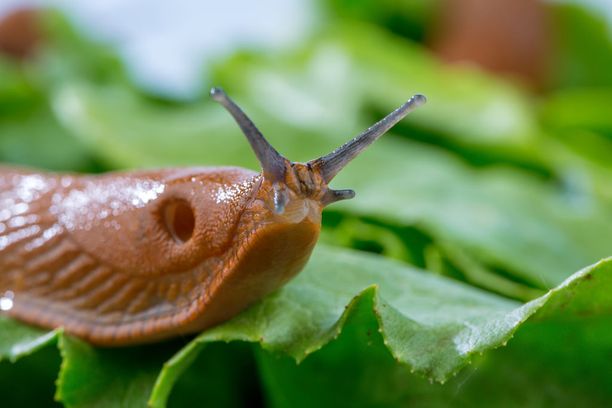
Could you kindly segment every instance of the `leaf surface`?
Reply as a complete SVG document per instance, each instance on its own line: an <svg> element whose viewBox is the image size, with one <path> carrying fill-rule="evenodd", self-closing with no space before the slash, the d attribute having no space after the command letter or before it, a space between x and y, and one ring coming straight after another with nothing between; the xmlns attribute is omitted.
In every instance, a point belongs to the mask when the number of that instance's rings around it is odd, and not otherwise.
<svg viewBox="0 0 612 408"><path fill-rule="evenodd" d="M78 340L62 335L60 342L63 360L57 395L67 406L116 405L139 405L148 400L155 406L164 406L174 384L195 360L205 344L212 342L243 341L259 343L264 350L290 356L299 361L333 342L342 333L344 325L355 316L370 319L374 326L362 325L356 329L380 332L387 351L397 361L432 380L444 381L476 355L504 345L529 318L536 321L573 320L593 316L608 317L612 311L612 300L608 295L612 281L612 260L604 261L576 273L558 287L543 296L525 304L505 299L448 279L429 274L379 256L319 246L307 268L295 280L279 291L225 324L204 332L170 358L177 345L172 343L127 349L96 349ZM33 334L37 340L42 333L7 319L1 319L1 333L12 333L13 340L3 340L3 351ZM55 332L49 332L46 336L56 336Z"/></svg>

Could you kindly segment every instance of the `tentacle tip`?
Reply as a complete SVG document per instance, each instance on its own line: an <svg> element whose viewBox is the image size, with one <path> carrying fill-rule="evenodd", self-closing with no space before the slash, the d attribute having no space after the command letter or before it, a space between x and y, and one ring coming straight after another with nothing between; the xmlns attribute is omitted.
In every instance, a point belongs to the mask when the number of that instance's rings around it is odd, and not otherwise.
<svg viewBox="0 0 612 408"><path fill-rule="evenodd" d="M341 200L349 199L353 199L354 198L356 194L354 190L350 189L345 189L347 190L341 190L336 193L338 193L337 196Z"/></svg>
<svg viewBox="0 0 612 408"><path fill-rule="evenodd" d="M350 189L336 190L329 189L323 198L323 202L324 206L328 205L335 202L355 198L355 191Z"/></svg>
<svg viewBox="0 0 612 408"><path fill-rule="evenodd" d="M214 100L219 101L226 98L226 95L222 88L218 87L212 87L210 91L210 95Z"/></svg>
<svg viewBox="0 0 612 408"><path fill-rule="evenodd" d="M427 99L425 95L419 94L415 94L417 95L412 96L411 100L412 102L415 106L419 106L424 105L427 101Z"/></svg>

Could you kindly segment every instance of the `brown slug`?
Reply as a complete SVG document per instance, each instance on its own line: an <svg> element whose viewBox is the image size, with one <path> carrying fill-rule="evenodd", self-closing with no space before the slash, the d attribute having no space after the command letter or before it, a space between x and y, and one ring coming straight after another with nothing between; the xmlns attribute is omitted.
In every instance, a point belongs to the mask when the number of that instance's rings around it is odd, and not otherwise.
<svg viewBox="0 0 612 408"><path fill-rule="evenodd" d="M304 163L290 162L278 153L237 105L221 89L213 88L210 95L230 112L246 136L262 167L260 174L241 168L184 168L86 175L45 173L12 167L0 167L0 313L45 328L63 327L66 332L98 345L113 346L144 343L200 331L228 319L287 282L304 267L318 238L323 207L333 202L354 197L353 190L332 190L327 185L346 164L415 108L425 102L425 97L417 94L393 112L358 136L326 156Z"/></svg>

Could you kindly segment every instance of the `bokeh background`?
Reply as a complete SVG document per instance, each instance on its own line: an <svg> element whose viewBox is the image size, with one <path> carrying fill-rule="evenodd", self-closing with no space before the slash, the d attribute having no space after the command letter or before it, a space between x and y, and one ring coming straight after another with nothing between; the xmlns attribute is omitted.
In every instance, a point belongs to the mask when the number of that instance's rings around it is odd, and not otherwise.
<svg viewBox="0 0 612 408"><path fill-rule="evenodd" d="M612 2L603 1L469 0L403 1L381 0L285 0L204 2L192 1L5 1L0 4L0 161L58 171L97 172L121 169L187 165L234 165L257 169L255 158L228 113L207 98L210 86L221 86L245 109L276 148L290 160L305 161L327 153L395 108L414 93L424 93L429 101L347 168L333 183L337 188L355 188L358 198L332 206L325 214L322 241L333 246L344 246L380 254L514 300L529 302L578 270L612 254ZM564 401L563 386L553 388L545 398L535 392L511 403L538 406ZM442 405L449 400L425 389L422 404ZM259 402L265 401L255 379L246 386ZM598 377L598 370L589 373L595 383L611 385L609 375Z"/></svg>

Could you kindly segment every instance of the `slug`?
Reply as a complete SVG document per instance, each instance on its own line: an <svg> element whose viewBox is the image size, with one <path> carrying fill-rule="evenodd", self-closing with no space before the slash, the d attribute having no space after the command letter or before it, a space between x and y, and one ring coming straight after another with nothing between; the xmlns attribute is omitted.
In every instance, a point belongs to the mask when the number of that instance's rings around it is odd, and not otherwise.
<svg viewBox="0 0 612 408"><path fill-rule="evenodd" d="M43 328L63 327L65 331L96 345L117 346L146 343L200 331L225 321L284 284L301 270L309 258L320 232L322 208L334 202L355 197L353 190L333 190L327 185L345 165L414 109L425 102L425 96L416 95L366 131L329 154L306 163L290 162L276 151L242 110L220 88L213 88L210 95L228 110L244 133L261 165L261 173L234 167L196 167L86 175L47 173L12 167L0 167L0 313Z"/></svg>

